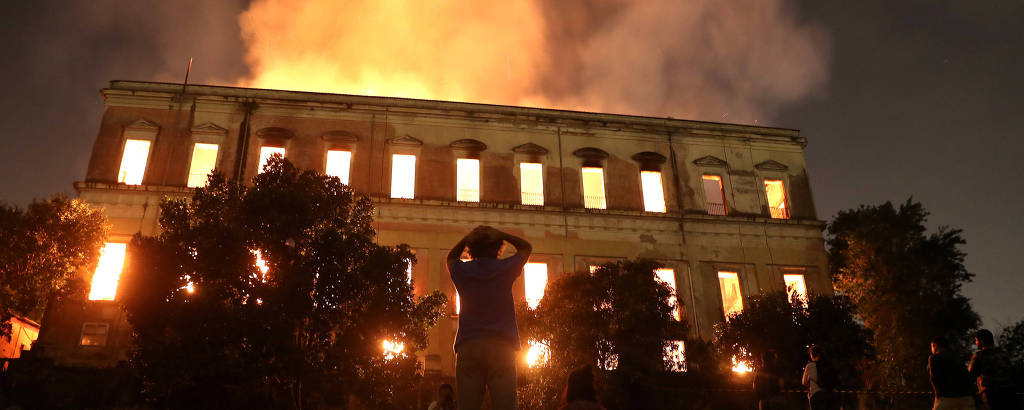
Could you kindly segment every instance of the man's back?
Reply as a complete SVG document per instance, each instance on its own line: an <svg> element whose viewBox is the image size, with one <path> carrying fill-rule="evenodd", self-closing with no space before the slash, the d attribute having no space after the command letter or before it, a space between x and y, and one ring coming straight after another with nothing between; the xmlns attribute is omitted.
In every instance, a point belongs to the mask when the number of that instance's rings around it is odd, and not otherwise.
<svg viewBox="0 0 1024 410"><path fill-rule="evenodd" d="M449 268L453 282L459 294L461 303L458 334L455 343L455 350L458 351L460 344L468 340L487 337L496 337L506 340L518 350L519 342L512 291L513 283L521 273L526 262L519 254L505 259L489 258L475 259L467 262L457 261L451 262Z"/></svg>

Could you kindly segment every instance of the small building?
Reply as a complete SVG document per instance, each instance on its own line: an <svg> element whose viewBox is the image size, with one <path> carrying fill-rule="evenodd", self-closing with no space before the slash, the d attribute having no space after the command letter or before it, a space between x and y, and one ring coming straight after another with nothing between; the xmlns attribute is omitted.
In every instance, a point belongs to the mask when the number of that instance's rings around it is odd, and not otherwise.
<svg viewBox="0 0 1024 410"><path fill-rule="evenodd" d="M81 199L101 207L114 226L97 270L86 306L50 306L39 342L56 364L109 367L126 358L131 332L117 303L117 281L125 256L125 244L134 233L157 234L160 199L187 196L215 169L236 180L250 181L271 154L281 153L298 167L330 173L372 199L379 244L409 243L419 260L410 270L416 294L440 290L456 301L430 333L429 348L418 353L427 371L454 374L453 342L458 322L458 296L443 263L447 250L475 225L487 224L522 236L534 244L534 253L516 285L516 299L534 303L543 296L544 283L572 271L585 271L605 262L641 257L660 261L665 267L654 274L675 288L680 317L688 321L693 337L712 338L714 324L743 309L745 298L763 291L793 288L800 292L831 293L822 228L814 207L804 156L806 141L797 130L672 119L454 102L115 80L101 92L105 107L86 176L74 185Z"/></svg>
<svg viewBox="0 0 1024 410"><path fill-rule="evenodd" d="M39 324L28 318L18 315L13 315L9 322L11 326L11 333L10 337L4 337L0 336L0 359L13 359L20 358L23 351L31 350L33 344L37 339L39 332Z"/></svg>

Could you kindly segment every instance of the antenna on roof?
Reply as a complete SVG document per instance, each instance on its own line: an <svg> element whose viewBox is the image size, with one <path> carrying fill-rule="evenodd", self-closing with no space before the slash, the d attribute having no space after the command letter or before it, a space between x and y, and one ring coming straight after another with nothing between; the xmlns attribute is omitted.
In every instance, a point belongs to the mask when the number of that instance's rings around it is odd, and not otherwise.
<svg viewBox="0 0 1024 410"><path fill-rule="evenodd" d="M186 71L185 78L183 84L182 94L184 94L187 86L188 80L190 73L193 61L193 57L192 59L190 56Z"/></svg>

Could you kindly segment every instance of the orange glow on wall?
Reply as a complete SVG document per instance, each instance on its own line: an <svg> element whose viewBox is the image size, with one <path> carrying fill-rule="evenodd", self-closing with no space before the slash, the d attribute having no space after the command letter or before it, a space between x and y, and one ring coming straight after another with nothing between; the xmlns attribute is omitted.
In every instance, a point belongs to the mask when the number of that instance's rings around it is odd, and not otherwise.
<svg viewBox="0 0 1024 410"><path fill-rule="evenodd" d="M90 300L114 300L126 257L126 243L121 243L107 242L101 250L100 254L99 263L92 278L91 289L88 298Z"/></svg>
<svg viewBox="0 0 1024 410"><path fill-rule="evenodd" d="M479 159L459 158L456 160L457 176L456 186L457 188L457 200L463 202L480 202L480 164Z"/></svg>
<svg viewBox="0 0 1024 410"><path fill-rule="evenodd" d="M123 155L118 174L118 182L128 185L141 185L145 173L151 141L147 140L128 139L125 143Z"/></svg>
<svg viewBox="0 0 1024 410"><path fill-rule="evenodd" d="M532 163L522 162L520 166L521 204L526 205L544 206L543 174L543 168L541 163Z"/></svg>
<svg viewBox="0 0 1024 410"><path fill-rule="evenodd" d="M718 275L724 311L727 318L743 310L743 305L742 294L740 290L740 285L738 277L738 273L734 272L719 271Z"/></svg>
<svg viewBox="0 0 1024 410"><path fill-rule="evenodd" d="M351 159L352 153L349 151L335 150L328 150L327 155L325 169L325 173L326 175L338 177L343 184L349 184L349 179Z"/></svg>
<svg viewBox="0 0 1024 410"><path fill-rule="evenodd" d="M413 199L415 195L415 181L416 159L416 155L394 154L392 158L391 183L391 198L396 198Z"/></svg>
<svg viewBox="0 0 1024 410"><path fill-rule="evenodd" d="M280 154L283 158L286 154L285 148L281 147L275 147L265 146L260 148L260 153L257 173L262 173L271 156L274 154Z"/></svg>
<svg viewBox="0 0 1024 410"><path fill-rule="evenodd" d="M655 270L655 278L660 282L665 284L672 290L672 294L668 298L667 302L674 307L673 310L673 316L677 321L681 320L680 307L676 293L677 291L674 269L668 268L660 268Z"/></svg>
<svg viewBox="0 0 1024 410"><path fill-rule="evenodd" d="M531 309L536 309L543 298L546 285L548 278L547 263L527 263L524 267L524 277L525 299Z"/></svg>
<svg viewBox="0 0 1024 410"><path fill-rule="evenodd" d="M603 174L603 168L595 167L582 167L582 179L584 199L584 204L586 208L593 209L606 209L606 204Z"/></svg>
<svg viewBox="0 0 1024 410"><path fill-rule="evenodd" d="M214 171L216 163L219 146L217 144L197 143L194 146L187 183L187 187L192 188L202 187L206 185L208 181L208 175Z"/></svg>
<svg viewBox="0 0 1024 410"><path fill-rule="evenodd" d="M764 183L771 217L777 219L789 219L790 213L783 180L765 180Z"/></svg>
<svg viewBox="0 0 1024 410"><path fill-rule="evenodd" d="M709 215L727 215L727 209L725 199L724 189L721 176L715 175L710 175L706 174L702 176L702 182L705 196L706 208Z"/></svg>
<svg viewBox="0 0 1024 410"><path fill-rule="evenodd" d="M784 274L783 276L786 287L786 291L789 296L790 303L792 303L794 297L806 303L807 301L807 292L804 274Z"/></svg>
<svg viewBox="0 0 1024 410"><path fill-rule="evenodd" d="M661 172L655 171L641 171L641 181L645 211L662 213L666 212L666 208L664 194Z"/></svg>

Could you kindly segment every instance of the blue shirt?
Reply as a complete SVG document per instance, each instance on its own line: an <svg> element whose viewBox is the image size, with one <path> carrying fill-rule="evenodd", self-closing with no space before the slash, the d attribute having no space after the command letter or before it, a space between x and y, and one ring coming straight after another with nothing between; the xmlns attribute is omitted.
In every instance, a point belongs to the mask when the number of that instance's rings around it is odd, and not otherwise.
<svg viewBox="0 0 1024 410"><path fill-rule="evenodd" d="M460 344L469 340L486 337L495 337L507 340L518 350L519 341L512 290L514 281L521 274L526 261L518 254L505 259L495 259L491 258L477 259L465 262L457 261L449 264L449 272L459 294L461 306L458 331L454 347L457 352Z"/></svg>

